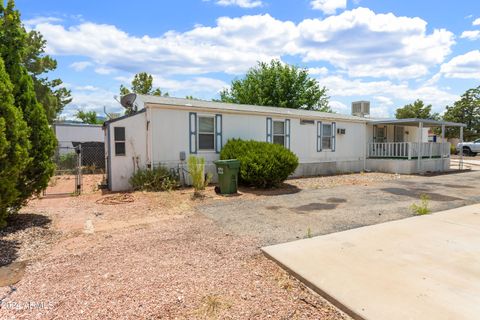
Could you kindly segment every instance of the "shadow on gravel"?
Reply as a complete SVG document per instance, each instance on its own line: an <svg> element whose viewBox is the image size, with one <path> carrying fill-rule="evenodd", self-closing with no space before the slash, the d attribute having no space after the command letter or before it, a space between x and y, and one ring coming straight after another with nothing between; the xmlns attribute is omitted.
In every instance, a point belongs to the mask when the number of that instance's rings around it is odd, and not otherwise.
<svg viewBox="0 0 480 320"><path fill-rule="evenodd" d="M421 195L427 195L431 201L447 201L464 200L462 199L457 197L449 196L431 192L425 192L423 188L415 189L392 188L383 188L382 191L392 194L402 196L410 197L416 199L420 199Z"/></svg>
<svg viewBox="0 0 480 320"><path fill-rule="evenodd" d="M303 189L298 188L297 186L286 183L282 183L279 187L270 189L261 189L255 188L241 187L240 186L239 191L243 193L256 195L261 196L273 196L290 194L294 194L299 192Z"/></svg>
<svg viewBox="0 0 480 320"><path fill-rule="evenodd" d="M7 218L7 226L0 230L0 238L5 236L5 235L33 227L45 227L52 221L49 217L42 215L38 214L24 213L20 213L18 214L13 214Z"/></svg>
<svg viewBox="0 0 480 320"><path fill-rule="evenodd" d="M291 208L293 210L302 212L306 212L324 210L331 210L335 209L338 205L339 204L331 203L312 203L300 206Z"/></svg>
<svg viewBox="0 0 480 320"><path fill-rule="evenodd" d="M18 254L17 253L20 247L21 243L19 240L15 240L7 239L8 236L27 229L35 227L47 228L51 221L51 219L43 215L26 213L22 214L15 214L8 217L6 227L0 230L0 267L10 264L18 258Z"/></svg>

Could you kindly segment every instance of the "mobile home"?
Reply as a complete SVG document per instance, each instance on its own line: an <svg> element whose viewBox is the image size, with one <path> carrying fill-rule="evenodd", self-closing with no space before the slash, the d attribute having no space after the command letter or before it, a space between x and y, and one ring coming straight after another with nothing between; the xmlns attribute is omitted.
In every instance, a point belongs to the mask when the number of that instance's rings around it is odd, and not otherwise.
<svg viewBox="0 0 480 320"><path fill-rule="evenodd" d="M423 123L417 119L409 119L398 123L367 118L365 113L352 112L356 115L349 115L283 108L233 104L209 101L129 94L121 98L122 105L136 111L133 115L116 118L104 123L105 148L109 189L114 191L129 190L129 177L140 168L150 168L161 165L180 171L184 168L186 158L190 155L203 156L207 162L206 170L215 174L214 160L218 159L223 145L230 139L235 138L263 141L281 144L296 154L300 164L293 176L308 176L346 172L358 172L362 170L378 170L391 172L408 173L420 171L419 162L414 160L428 158L434 165L423 163L425 170L445 170L449 165L449 145L442 141L431 147L428 142L428 127L422 127ZM432 126L463 125L432 122ZM395 165L396 162L409 164Z"/></svg>

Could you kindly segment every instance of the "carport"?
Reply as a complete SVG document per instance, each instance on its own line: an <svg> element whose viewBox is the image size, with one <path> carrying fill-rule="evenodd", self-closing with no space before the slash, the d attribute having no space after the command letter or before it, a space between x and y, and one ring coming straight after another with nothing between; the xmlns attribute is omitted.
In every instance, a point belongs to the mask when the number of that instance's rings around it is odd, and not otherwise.
<svg viewBox="0 0 480 320"><path fill-rule="evenodd" d="M460 142L463 142L463 128L467 126L462 123L413 118L407 119L398 119L372 120L368 123L372 126L373 132L373 140L367 145L367 155L370 170L387 171L401 173L421 173L427 171L444 171L449 168L450 160L450 145L445 138L446 128L451 127L455 127L459 128L459 136ZM424 135L424 128L439 128L441 133L440 136L440 141L428 141ZM463 169L463 152L459 162L459 169ZM413 137L404 137L410 133L414 133ZM386 132L394 132L388 136ZM381 136L376 132L382 132Z"/></svg>

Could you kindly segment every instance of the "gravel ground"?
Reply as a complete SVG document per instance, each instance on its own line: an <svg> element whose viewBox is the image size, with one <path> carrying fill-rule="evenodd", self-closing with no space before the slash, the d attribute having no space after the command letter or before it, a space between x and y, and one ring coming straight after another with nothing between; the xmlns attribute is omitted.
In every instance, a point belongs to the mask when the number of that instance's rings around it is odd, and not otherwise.
<svg viewBox="0 0 480 320"><path fill-rule="evenodd" d="M2 263L15 262L7 267L15 268L16 275L23 278L13 285L0 288L0 319L97 319L101 318L140 319L162 318L169 319L341 319L348 318L322 298L309 290L260 253L258 238L233 235L197 211L195 207L208 203L230 202L235 199L216 196L211 186L205 191L206 197L202 200L191 200L192 190L181 190L169 193L134 193L127 196L102 194L94 188L79 197L61 197L49 196L41 200L34 200L16 216L16 222L0 235L0 251L3 255L6 241L12 242L9 255ZM112 198L132 201L112 205ZM244 197L258 197L251 193Z"/></svg>
<svg viewBox="0 0 480 320"><path fill-rule="evenodd" d="M258 238L262 246L281 243L303 238L336 232L413 216L412 203L420 204L420 197L424 194L429 197L428 206L434 212L480 202L479 171L462 173L431 176L406 176L378 174L359 174L295 180L289 180L290 188L278 190L276 195L265 194L252 202L252 195L245 193L229 202L206 203L198 209L232 234ZM279 193L283 190L289 192Z"/></svg>

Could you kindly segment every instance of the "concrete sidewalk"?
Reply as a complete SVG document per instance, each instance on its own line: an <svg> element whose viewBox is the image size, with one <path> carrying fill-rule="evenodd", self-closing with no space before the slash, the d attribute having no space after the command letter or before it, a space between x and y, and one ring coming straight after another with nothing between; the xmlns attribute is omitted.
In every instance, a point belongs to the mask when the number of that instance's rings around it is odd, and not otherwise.
<svg viewBox="0 0 480 320"><path fill-rule="evenodd" d="M264 253L283 266L306 284L353 317L360 319L480 319L480 204L426 215L390 222L263 248Z"/></svg>

